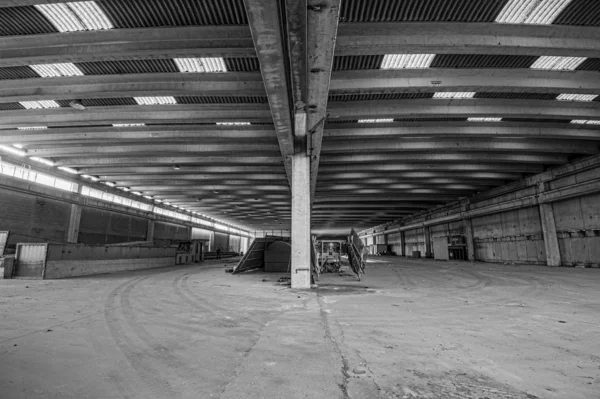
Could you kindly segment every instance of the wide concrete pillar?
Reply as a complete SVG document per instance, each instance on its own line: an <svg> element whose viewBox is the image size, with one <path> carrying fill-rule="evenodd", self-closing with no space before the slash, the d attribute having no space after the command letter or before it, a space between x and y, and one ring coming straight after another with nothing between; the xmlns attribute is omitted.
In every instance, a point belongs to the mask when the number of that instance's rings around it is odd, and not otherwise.
<svg viewBox="0 0 600 399"><path fill-rule="evenodd" d="M466 241L467 249L467 256L469 261L476 261L474 242L474 237L473 232L472 223L471 219L463 219L464 233Z"/></svg>
<svg viewBox="0 0 600 399"><path fill-rule="evenodd" d="M401 256L405 257L406 255L406 242L405 233L406 232L402 231L400 233Z"/></svg>
<svg viewBox="0 0 600 399"><path fill-rule="evenodd" d="M541 203L539 207L542 229L545 248L547 265L550 266L560 266L561 264L560 248L559 250L554 214L552 204L548 203Z"/></svg>
<svg viewBox="0 0 600 399"><path fill-rule="evenodd" d="M426 258L430 258L432 257L432 253L431 236L430 229L429 225L424 227L425 245L425 256Z"/></svg>
<svg viewBox="0 0 600 399"><path fill-rule="evenodd" d="M66 239L67 243L77 243L78 239L80 224L82 209L81 205L75 204L71 205L69 222Z"/></svg>
<svg viewBox="0 0 600 399"><path fill-rule="evenodd" d="M294 289L306 289L310 288L310 266L311 260L310 247L311 243L310 238L311 233L310 228L311 211L310 202L310 157L303 153L298 153L293 156L292 165L292 202L291 261L291 287Z"/></svg>
<svg viewBox="0 0 600 399"><path fill-rule="evenodd" d="M152 241L154 240L155 222L154 220L148 220L147 227L146 237L146 241Z"/></svg>

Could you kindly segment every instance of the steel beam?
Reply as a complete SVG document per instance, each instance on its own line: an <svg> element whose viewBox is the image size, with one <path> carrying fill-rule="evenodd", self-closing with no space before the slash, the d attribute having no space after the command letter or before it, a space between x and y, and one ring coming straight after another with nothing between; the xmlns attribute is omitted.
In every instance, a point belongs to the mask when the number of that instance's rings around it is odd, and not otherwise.
<svg viewBox="0 0 600 399"><path fill-rule="evenodd" d="M106 75L93 75L65 77L24 79L0 81L0 102L16 102L20 101L110 98L154 96L227 96L236 97L241 95L248 96L265 96L265 89L259 72L228 72L226 73L161 73Z"/></svg>
<svg viewBox="0 0 600 399"><path fill-rule="evenodd" d="M12 36L0 37L0 67L39 64L74 62L86 62L116 60L152 59L170 59L180 57L252 57L256 55L249 28L245 26L185 26L176 27L117 29L36 35Z"/></svg>
<svg viewBox="0 0 600 399"><path fill-rule="evenodd" d="M518 25L491 23L428 22L382 23L340 23L336 55L363 55L404 53L427 54L475 54L530 55L596 57L600 51L600 38L595 27L564 26L558 25Z"/></svg>
<svg viewBox="0 0 600 399"><path fill-rule="evenodd" d="M430 93L435 92L506 92L517 93L521 92L530 93L569 93L598 94L600 90L600 81L597 77L597 71L562 71L523 69L463 69L441 68L428 68L424 69L376 70L338 71L332 75L331 94L355 94L359 92L375 93L382 92Z"/></svg>

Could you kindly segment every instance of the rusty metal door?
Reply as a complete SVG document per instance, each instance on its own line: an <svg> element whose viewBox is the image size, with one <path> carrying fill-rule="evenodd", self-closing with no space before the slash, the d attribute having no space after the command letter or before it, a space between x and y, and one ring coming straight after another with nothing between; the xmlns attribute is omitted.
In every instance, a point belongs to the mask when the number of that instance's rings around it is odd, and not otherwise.
<svg viewBox="0 0 600 399"><path fill-rule="evenodd" d="M9 231L0 231L0 256L2 256L6 247L8 240Z"/></svg>
<svg viewBox="0 0 600 399"><path fill-rule="evenodd" d="M38 279L43 279L45 274L46 260L48 243L18 243L16 249L15 263L13 275L15 277Z"/></svg>

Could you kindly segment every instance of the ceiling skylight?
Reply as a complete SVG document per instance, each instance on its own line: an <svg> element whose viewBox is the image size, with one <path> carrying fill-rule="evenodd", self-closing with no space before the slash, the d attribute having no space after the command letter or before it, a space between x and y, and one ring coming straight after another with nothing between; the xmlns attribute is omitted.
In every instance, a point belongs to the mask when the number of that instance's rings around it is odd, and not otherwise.
<svg viewBox="0 0 600 399"><path fill-rule="evenodd" d="M21 130L44 130L49 128L46 126L29 126L27 127L19 127L16 129Z"/></svg>
<svg viewBox="0 0 600 399"><path fill-rule="evenodd" d="M52 100L43 100L41 101L25 101L19 102L21 105L27 109L32 109L53 108L59 108L60 106L56 101Z"/></svg>
<svg viewBox="0 0 600 399"><path fill-rule="evenodd" d="M240 126L251 125L251 123L249 122L216 122L216 125L229 126Z"/></svg>
<svg viewBox="0 0 600 399"><path fill-rule="evenodd" d="M581 94L560 94L557 98L557 100L566 101L582 101L586 102L593 101L599 95Z"/></svg>
<svg viewBox="0 0 600 399"><path fill-rule="evenodd" d="M381 69L418 69L429 68L436 54L386 54L383 59L381 65Z"/></svg>
<svg viewBox="0 0 600 399"><path fill-rule="evenodd" d="M40 4L34 6L61 32L70 32L90 30L102 30L114 28L112 24L104 13L95 1L83 1L81 2L76 2L49 4Z"/></svg>
<svg viewBox="0 0 600 399"><path fill-rule="evenodd" d="M31 160L50 166L54 166L54 162L51 161L47 159L39 157L30 157Z"/></svg>
<svg viewBox="0 0 600 399"><path fill-rule="evenodd" d="M470 122L498 122L502 121L502 118L492 117L471 117L467 119Z"/></svg>
<svg viewBox="0 0 600 399"><path fill-rule="evenodd" d="M177 103L174 97L170 96L165 96L167 97L134 97L134 100L140 105L168 105L177 104Z"/></svg>
<svg viewBox="0 0 600 399"><path fill-rule="evenodd" d="M433 98L440 99L464 99L473 98L476 93L474 92L436 92L433 97Z"/></svg>
<svg viewBox="0 0 600 399"><path fill-rule="evenodd" d="M360 119L359 118L358 123L390 123L394 121L392 118L382 118L380 119Z"/></svg>
<svg viewBox="0 0 600 399"><path fill-rule="evenodd" d="M36 73L42 77L52 77L75 76L84 76L83 72L75 65L72 63L58 63L54 64L49 64L29 65Z"/></svg>
<svg viewBox="0 0 600 399"><path fill-rule="evenodd" d="M99 180L97 177L88 175L86 174L82 174L81 177L88 179L89 179L95 182Z"/></svg>
<svg viewBox="0 0 600 399"><path fill-rule="evenodd" d="M582 63L588 58L584 57L572 57L550 56L541 56L535 61L531 67L531 69L563 70L574 70Z"/></svg>
<svg viewBox="0 0 600 399"><path fill-rule="evenodd" d="M576 124L585 124L596 125L600 125L600 120L573 120L569 123Z"/></svg>
<svg viewBox="0 0 600 399"><path fill-rule="evenodd" d="M124 124L114 124L111 126L116 127L134 127L147 126L143 123L132 123L130 124L126 123Z"/></svg>
<svg viewBox="0 0 600 399"><path fill-rule="evenodd" d="M21 150L11 146L1 145L0 146L0 150L2 150L18 156L24 156L26 155L26 151Z"/></svg>
<svg viewBox="0 0 600 399"><path fill-rule="evenodd" d="M496 18L496 22L514 24L551 24L572 0L509 0Z"/></svg>
<svg viewBox="0 0 600 399"><path fill-rule="evenodd" d="M212 58L175 58L174 61L181 72L186 73L218 72L228 72L223 58L217 57Z"/></svg>
<svg viewBox="0 0 600 399"><path fill-rule="evenodd" d="M66 167L60 166L62 167L58 167L58 169L66 172L72 174L78 174L78 171L72 168Z"/></svg>

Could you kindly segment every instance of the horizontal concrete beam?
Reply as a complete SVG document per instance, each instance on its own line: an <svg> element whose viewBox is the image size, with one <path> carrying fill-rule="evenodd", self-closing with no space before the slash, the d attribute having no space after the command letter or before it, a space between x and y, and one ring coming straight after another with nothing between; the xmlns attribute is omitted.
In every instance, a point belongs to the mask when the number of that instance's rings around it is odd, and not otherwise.
<svg viewBox="0 0 600 399"><path fill-rule="evenodd" d="M574 119L600 119L600 108L596 102L577 102L546 100L517 100L495 99L469 99L457 100L435 99L418 99L416 100L394 100L343 102L330 102L328 108L330 120L341 119L386 118L436 118L459 117L502 117L525 118Z"/></svg>
<svg viewBox="0 0 600 399"><path fill-rule="evenodd" d="M502 154L481 152L465 153L459 153L449 152L447 148L445 153L439 153L435 154L429 153L385 153L379 154L349 155L329 154L323 158L321 162L322 166L336 164L371 163L381 164L389 161L401 163L409 162L424 163L438 162L449 163L495 163L499 162L520 163L551 164L564 164L568 163L568 157L565 155L551 154L542 155L536 154Z"/></svg>
<svg viewBox="0 0 600 399"><path fill-rule="evenodd" d="M436 172L440 171L452 173L475 172L508 172L531 173L541 173L544 169L542 165L515 163L494 163L490 162L450 164L446 163L401 163L388 160L386 163L371 163L367 165L363 164L333 164L325 165L320 169L324 173L344 172L353 173L367 172L372 173L377 172L381 173L412 172Z"/></svg>
<svg viewBox="0 0 600 399"><path fill-rule="evenodd" d="M140 74L104 75L94 75L69 77L4 80L0 81L0 102L16 102L21 101L110 98L157 96L266 96L261 76L259 72L228 72L226 73L156 73Z"/></svg>
<svg viewBox="0 0 600 399"><path fill-rule="evenodd" d="M217 105L195 104L175 104L177 105L131 106L92 107L82 111L71 108L63 108L2 111L0 115L0 129L16 128L21 126L42 125L50 126L70 124L96 125L101 124L126 123L186 123L224 121L270 121L270 116L268 104L237 104Z"/></svg>
<svg viewBox="0 0 600 399"><path fill-rule="evenodd" d="M325 131L325 137L338 139L361 138L391 138L414 137L515 137L549 139L567 139L596 140L600 139L600 129L592 125L583 125L559 123L549 126L508 122L495 122L491 123L479 122L437 122L424 123L414 122L409 123L395 122L393 123L357 124L330 125Z"/></svg>
<svg viewBox="0 0 600 399"><path fill-rule="evenodd" d="M333 73L330 95L366 92L370 93L383 92L431 93L448 91L459 92L494 92L557 93L576 93L597 94L600 90L600 84L596 71L556 71L525 69L470 69L429 68L425 69L339 71Z"/></svg>
<svg viewBox="0 0 600 399"><path fill-rule="evenodd" d="M11 66L54 63L144 59L165 59L181 57L210 57L235 56L252 57L256 55L250 31L247 26L186 26L184 27L174 27L119 29L50 34L0 37L0 67Z"/></svg>
<svg viewBox="0 0 600 399"><path fill-rule="evenodd" d="M152 166L156 166L161 164L172 166L175 164L182 166L181 164L192 164L197 165L201 164L218 165L264 165L268 164L276 166L279 165L284 166L280 156L253 156L253 154L244 154L246 155L233 157L227 156L204 156L200 157L196 156L158 156L148 157L144 156L136 157L116 157L108 155L105 157L69 157L55 160L56 165L61 166L83 167L88 166L98 167L107 165L114 166L118 165L141 166L145 165Z"/></svg>
<svg viewBox="0 0 600 399"><path fill-rule="evenodd" d="M326 172L322 173L319 181L338 181L343 180L344 182L361 179L370 181L373 179L396 179L407 180L416 179L420 180L437 179L457 179L480 180L513 180L522 178L522 174L518 173L494 172L471 172L449 171L404 171L373 171L366 169L360 172L336 172L330 173Z"/></svg>
<svg viewBox="0 0 600 399"><path fill-rule="evenodd" d="M596 57L600 51L600 40L595 27L564 26L558 25L518 25L491 23L429 22L419 22L389 23L376 22L374 23L343 23L339 25L336 55L366 55L396 53L433 54L484 54L515 55L538 55Z"/></svg>
<svg viewBox="0 0 600 399"><path fill-rule="evenodd" d="M191 144L187 145L183 144L148 144L103 146L57 147L39 149L35 148L28 149L28 155L44 157L79 156L85 154L123 154L132 155L136 153L141 154L181 154L190 153L223 155L230 154L234 156L247 151L257 156L276 156L278 149L277 145L272 145L259 143L257 144Z"/></svg>
<svg viewBox="0 0 600 399"><path fill-rule="evenodd" d="M181 170L174 170L172 165L165 165L163 166L126 166L108 167L104 166L83 168L79 170L81 173L93 175L107 176L115 178L119 176L142 176L155 174L166 175L179 175L179 173L192 174L224 176L242 174L267 174L279 172L276 166L270 165L266 166L256 165L226 166L199 166L179 165ZM282 167L281 172L285 173Z"/></svg>

